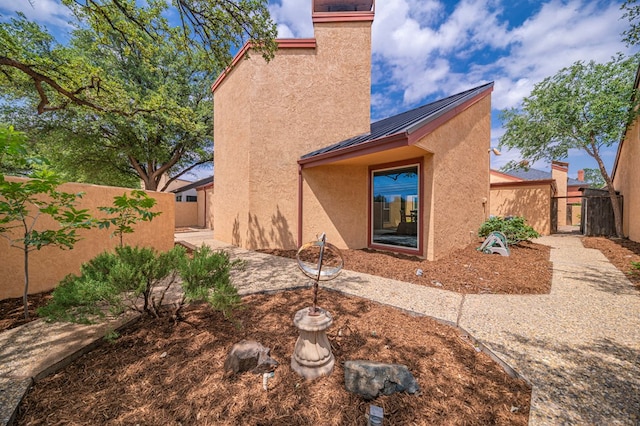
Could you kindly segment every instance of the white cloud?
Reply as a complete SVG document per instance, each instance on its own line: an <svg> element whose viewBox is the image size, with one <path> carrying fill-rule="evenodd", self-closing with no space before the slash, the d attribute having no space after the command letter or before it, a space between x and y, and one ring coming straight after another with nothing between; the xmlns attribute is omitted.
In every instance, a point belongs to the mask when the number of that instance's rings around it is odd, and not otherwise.
<svg viewBox="0 0 640 426"><path fill-rule="evenodd" d="M72 17L71 13L68 8L64 6L57 0L32 0L31 3L26 0L0 0L0 14L12 15L16 12L21 12L29 19L46 26L52 25L56 27L65 28L70 27L69 22Z"/></svg>
<svg viewBox="0 0 640 426"><path fill-rule="evenodd" d="M269 5L269 11L273 20L278 24L278 38L300 38L313 37L313 30L311 18L311 1L291 0L282 0L278 3L273 3Z"/></svg>

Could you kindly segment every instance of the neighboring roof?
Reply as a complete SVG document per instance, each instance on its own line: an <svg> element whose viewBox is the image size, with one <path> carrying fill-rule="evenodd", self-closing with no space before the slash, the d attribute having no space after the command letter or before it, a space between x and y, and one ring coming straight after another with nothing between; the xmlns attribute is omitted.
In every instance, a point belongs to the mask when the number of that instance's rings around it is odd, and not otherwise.
<svg viewBox="0 0 640 426"><path fill-rule="evenodd" d="M172 193L176 193L188 191L188 190L197 188L208 184L213 183L214 178L215 177L212 176L205 178L189 184L178 188L171 191Z"/></svg>
<svg viewBox="0 0 640 426"><path fill-rule="evenodd" d="M348 139L309 153L302 156L301 160L309 159L318 156L356 147L363 147L381 140L398 136L408 136L417 130L459 107L487 91L492 90L494 82L491 82L414 109L373 123L370 127L370 132Z"/></svg>
<svg viewBox="0 0 640 426"><path fill-rule="evenodd" d="M525 180L546 180L552 178L552 174L553 173L549 172L531 168L527 170L522 169L512 170L505 172L501 172L501 173L519 178ZM567 184L571 186L589 186L590 184L586 182L571 178L567 178Z"/></svg>

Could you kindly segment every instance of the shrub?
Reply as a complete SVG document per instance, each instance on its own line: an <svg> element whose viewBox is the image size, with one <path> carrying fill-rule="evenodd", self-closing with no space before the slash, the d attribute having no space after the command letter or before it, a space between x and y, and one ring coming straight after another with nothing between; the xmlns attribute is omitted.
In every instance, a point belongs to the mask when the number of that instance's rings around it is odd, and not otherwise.
<svg viewBox="0 0 640 426"><path fill-rule="evenodd" d="M516 244L522 241L528 241L541 235L532 228L532 227L526 224L525 218L517 216L504 218L498 217L492 217L483 223L479 229L478 233L480 237L485 238L492 232L497 231L501 232L506 236L508 244Z"/></svg>
<svg viewBox="0 0 640 426"><path fill-rule="evenodd" d="M633 262L632 260L631 265L632 270L631 268L630 274L635 275L640 275L640 262Z"/></svg>
<svg viewBox="0 0 640 426"><path fill-rule="evenodd" d="M172 315L177 319L179 311L186 302L195 301L205 301L228 317L233 309L239 306L240 300L236 289L231 282L230 272L241 265L241 261L231 261L227 253L214 251L205 246L195 251L192 259L187 257L184 248L178 246L165 253L159 253L151 248L124 246L116 248L115 252L104 252L81 266L81 276L68 275L54 291L50 303L37 311L40 315L50 320L57 320L90 323L94 317L102 317L109 310L113 313L119 313L126 309L142 312L158 317L163 313L162 307L165 296L169 290L178 280L179 272L183 277L184 296L177 303Z"/></svg>
<svg viewBox="0 0 640 426"><path fill-rule="evenodd" d="M181 265L180 272L185 301L205 301L211 305L213 309L221 311L228 318L232 310L240 305L240 298L236 288L231 282L230 272L234 269L241 268L245 263L239 260L231 261L228 254L222 251L215 252L207 246L203 245L193 253L193 258Z"/></svg>

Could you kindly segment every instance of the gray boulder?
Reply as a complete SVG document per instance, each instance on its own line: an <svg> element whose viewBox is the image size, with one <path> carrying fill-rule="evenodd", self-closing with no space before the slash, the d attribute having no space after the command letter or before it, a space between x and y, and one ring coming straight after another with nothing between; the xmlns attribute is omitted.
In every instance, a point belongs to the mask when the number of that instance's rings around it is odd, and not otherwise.
<svg viewBox="0 0 640 426"><path fill-rule="evenodd" d="M389 395L398 392L406 392L412 395L421 389L406 366L398 364L387 364L373 361L359 360L351 360L344 363L345 386L348 391L361 395L366 399L373 399L382 394Z"/></svg>
<svg viewBox="0 0 640 426"><path fill-rule="evenodd" d="M232 375L248 371L258 374L274 371L279 364L277 361L270 357L270 349L255 341L251 340L243 340L233 345L224 363L224 370L226 375Z"/></svg>

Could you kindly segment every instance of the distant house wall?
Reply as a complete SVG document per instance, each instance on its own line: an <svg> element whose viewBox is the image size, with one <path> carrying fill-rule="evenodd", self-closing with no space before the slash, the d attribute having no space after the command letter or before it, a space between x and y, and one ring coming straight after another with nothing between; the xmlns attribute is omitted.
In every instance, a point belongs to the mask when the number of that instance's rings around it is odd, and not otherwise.
<svg viewBox="0 0 640 426"><path fill-rule="evenodd" d="M508 216L521 216L525 218L528 225L532 226L536 231L543 235L549 235L551 232L551 200L554 195L553 180L547 180L545 181L534 181L510 182L495 183L491 184L490 211L491 215L503 217Z"/></svg>
<svg viewBox="0 0 640 426"><path fill-rule="evenodd" d="M628 129L624 139L619 146L613 177L614 188L624 197L623 210L623 231L625 236L634 241L640 242L640 134L640 124L638 118Z"/></svg>
<svg viewBox="0 0 640 426"><path fill-rule="evenodd" d="M335 142L369 131L370 115L371 21L359 22L326 22L314 24L315 41L294 41L290 48L282 44L273 60L267 63L257 54L239 62L214 89L214 138L216 142L216 154L214 160L216 187L214 194L214 237L220 240L252 249L272 247L296 248L298 240L298 201L299 174L297 160L304 154ZM317 229L328 229L332 221L326 211L315 211L316 222L304 224L303 240L313 238ZM313 192L304 193L305 201L320 206L324 200L312 200ZM331 235L330 242L341 237Z"/></svg>
<svg viewBox="0 0 640 426"><path fill-rule="evenodd" d="M213 216L214 212L213 205L213 201L214 189L212 185L204 188L198 188L197 215L197 225L202 228L213 229Z"/></svg>
<svg viewBox="0 0 640 426"><path fill-rule="evenodd" d="M88 230L79 230L79 234L83 239L76 244L73 250L64 250L54 247L47 247L31 252L29 256L30 281L29 292L36 293L53 289L65 275L79 273L81 264L88 261L103 251L114 249L119 243L119 238L110 236L114 229L94 229ZM156 199L157 203L153 210L163 212L150 222L142 222L134 226L135 233L124 235L124 244L152 247L160 251L166 251L172 248L174 243L174 196L170 193L147 192L148 195ZM24 283L23 266L23 251L10 247L6 239L0 238L0 273L2 277L2 285L0 285L0 299L22 296ZM98 211L98 206L113 206L113 197L128 193L132 189L72 183L66 183L57 188L61 191L74 193L83 192L83 197L79 199L76 208L81 209L87 208L94 217L104 217L104 213ZM43 216L38 222L37 230L55 229L56 223ZM26 179L6 177L9 181L23 181Z"/></svg>
<svg viewBox="0 0 640 426"><path fill-rule="evenodd" d="M198 226L198 202L175 202L175 227L185 227Z"/></svg>
<svg viewBox="0 0 640 426"><path fill-rule="evenodd" d="M557 226L563 226L567 225L567 187L568 167L568 163L565 162L553 161L551 166L552 178L556 183L558 200L557 207Z"/></svg>

